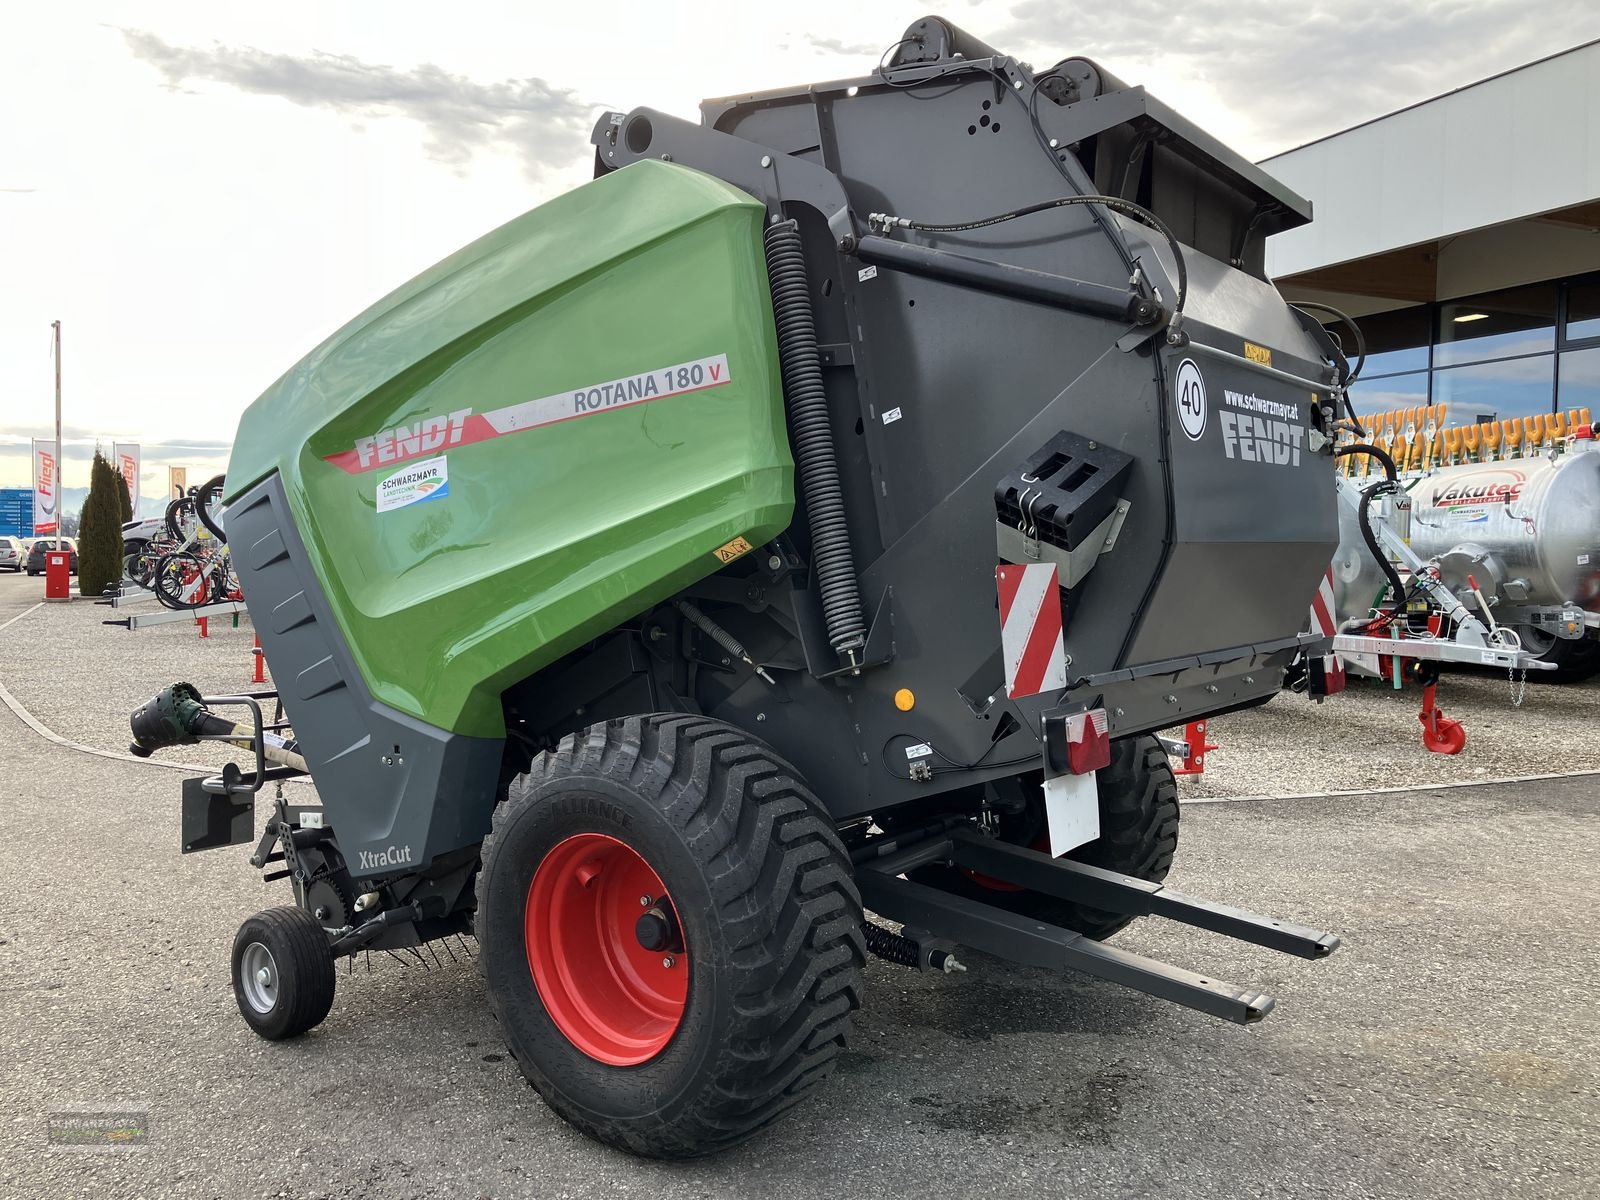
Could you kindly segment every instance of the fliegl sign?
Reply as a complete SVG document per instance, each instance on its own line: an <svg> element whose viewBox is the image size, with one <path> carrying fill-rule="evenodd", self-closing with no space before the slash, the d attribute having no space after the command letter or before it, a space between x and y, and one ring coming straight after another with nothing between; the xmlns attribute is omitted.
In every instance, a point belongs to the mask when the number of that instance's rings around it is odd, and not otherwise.
<svg viewBox="0 0 1600 1200"><path fill-rule="evenodd" d="M1450 481L1431 498L1433 507L1452 510L1487 505L1503 505L1512 503L1520 497L1526 481L1524 473L1513 469L1495 468L1488 470L1468 473Z"/></svg>

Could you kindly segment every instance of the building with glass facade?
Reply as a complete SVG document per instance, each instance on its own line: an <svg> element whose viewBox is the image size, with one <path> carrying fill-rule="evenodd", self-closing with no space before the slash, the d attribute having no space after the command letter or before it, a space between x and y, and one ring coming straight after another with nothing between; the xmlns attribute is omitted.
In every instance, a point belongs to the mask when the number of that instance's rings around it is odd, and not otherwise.
<svg viewBox="0 0 1600 1200"><path fill-rule="evenodd" d="M1600 41L1514 70L1271 158L1261 165L1314 203L1313 225L1275 236L1268 242L1268 270L1289 299L1322 300L1359 318L1370 356L1353 393L1359 412L1373 412L1429 404L1448 404L1447 424L1465 424L1587 407L1600 417L1600 92Z"/></svg>

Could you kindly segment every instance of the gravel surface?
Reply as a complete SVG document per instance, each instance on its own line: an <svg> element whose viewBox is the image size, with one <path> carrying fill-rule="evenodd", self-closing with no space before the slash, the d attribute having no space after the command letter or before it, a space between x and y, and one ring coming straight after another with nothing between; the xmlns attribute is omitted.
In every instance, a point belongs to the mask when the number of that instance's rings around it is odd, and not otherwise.
<svg viewBox="0 0 1600 1200"><path fill-rule="evenodd" d="M288 896L283 884L263 885L238 850L179 856L177 772L65 750L35 735L0 706L0 1015L0 1197L104 1196L383 1197L457 1196L827 1198L863 1195L1223 1198L1418 1197L1451 1200L1592 1197L1600 1169L1600 1016L1594 1001L1592 899L1599 885L1593 780L1579 779L1447 791L1192 807L1186 811L1174 887L1340 932L1346 946L1328 962L1309 963L1149 919L1118 935L1116 945L1269 990L1281 1005L1263 1025L1243 1029L1101 982L1007 965L972 953L968 975L923 977L873 961L853 1048L824 1092L744 1149L710 1160L669 1167L628 1158L588 1142L549 1114L507 1056L470 962L406 969L383 957L345 977L329 1020L302 1040L260 1042L239 1020L228 981L228 949L239 920ZM17 645L47 628L93 655L59 655L54 674L80 707L78 733L121 745L116 719L173 673L144 666L133 635L95 625L104 610L77 604L0 630L0 683L28 698L49 661L17 664ZM143 1110L152 1135L147 1149L96 1154L48 1145L45 1114L81 1106ZM207 686L239 687L249 640L231 634L201 648L173 637L186 672ZM0 578L0 624L24 606Z"/></svg>
<svg viewBox="0 0 1600 1200"><path fill-rule="evenodd" d="M1510 682L1505 678L1451 673L1439 684L1438 701L1447 716L1465 723L1469 743L1459 756L1431 754L1420 743L1420 692L1413 687L1397 694L1374 683L1352 679L1349 691L1320 705L1286 692L1260 708L1216 718L1208 732L1219 748L1208 756L1204 775L1179 780L1184 797L1274 796L1512 778L1600 769L1600 740L1591 735L1600 717L1600 678L1576 686L1529 683L1522 707L1512 708ZM58 733L100 748L123 750L127 744L127 715L163 686L182 678L213 694L252 688L252 628L246 617L235 631L227 620L213 621L212 636L202 641L191 623L177 623L133 632L99 623L128 612L77 601L40 607L0 634L0 677L35 715ZM0 575L0 598L42 594L42 581ZM223 749L193 746L182 751L183 761L218 767L233 755ZM62 644L83 647L83 653L59 654ZM151 603L134 611L157 611Z"/></svg>
<svg viewBox="0 0 1600 1200"><path fill-rule="evenodd" d="M101 624L130 614L165 612L153 601L120 610L77 598L69 604L54 602L35 609L0 633L0 679L36 718L61 736L101 749L126 752L129 741L128 715L166 685L182 679L213 695L270 688L272 684L253 684L253 625L244 613L235 629L230 618L210 619L208 637L202 640L192 620L135 630ZM244 761L246 752L205 744L162 752L160 758L218 769L227 761ZM30 602L42 595L42 580L0 576L0 603L25 589Z"/></svg>
<svg viewBox="0 0 1600 1200"><path fill-rule="evenodd" d="M1581 684L1553 685L1529 681L1522 706L1513 708L1510 681L1504 676L1450 673L1437 686L1437 703L1447 717L1463 722L1468 743L1457 756L1432 753L1423 748L1419 720L1421 690L1412 686L1399 693L1373 682L1351 679L1349 689L1319 705L1293 693L1282 693L1263 707L1218 717L1210 724L1209 737L1220 748L1208 755L1204 774L1179 780L1183 797L1275 796L1394 787L1418 787L1600 769L1600 740L1593 736L1600 720L1600 676Z"/></svg>

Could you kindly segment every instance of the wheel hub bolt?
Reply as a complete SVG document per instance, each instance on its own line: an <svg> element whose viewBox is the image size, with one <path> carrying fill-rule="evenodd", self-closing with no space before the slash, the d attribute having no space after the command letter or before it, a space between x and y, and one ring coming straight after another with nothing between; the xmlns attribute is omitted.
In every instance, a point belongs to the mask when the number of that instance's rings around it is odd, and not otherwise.
<svg viewBox="0 0 1600 1200"><path fill-rule="evenodd" d="M675 958L671 956L667 956L663 958L662 963L663 967L669 969L675 967Z"/></svg>
<svg viewBox="0 0 1600 1200"><path fill-rule="evenodd" d="M639 917L635 926L636 937L641 947L648 951L659 951L678 949L678 937L676 923L672 914L661 907L654 907Z"/></svg>

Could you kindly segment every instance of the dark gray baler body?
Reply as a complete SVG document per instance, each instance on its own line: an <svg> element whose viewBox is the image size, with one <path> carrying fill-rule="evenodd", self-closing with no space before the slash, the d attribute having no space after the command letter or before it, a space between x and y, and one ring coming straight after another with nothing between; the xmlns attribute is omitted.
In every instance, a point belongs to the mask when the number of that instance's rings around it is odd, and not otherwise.
<svg viewBox="0 0 1600 1200"><path fill-rule="evenodd" d="M1037 751L1038 715L1048 707L1105 704L1116 736L1168 727L1270 698L1300 642L1311 596L1337 542L1332 470L1318 435L1334 378L1321 329L1290 307L1262 274L1264 235L1308 220L1309 205L1149 97L1077 59L1040 86L1026 68L966 38L964 59L893 63L893 85L878 76L706 102L699 127L644 109L606 115L595 131L598 172L658 156L729 179L800 224L863 604L893 662L865 672L844 702L779 704L760 681L748 678L706 707L767 739L802 768L839 818L1013 772L1016 765L915 785L882 769L883 749L899 735L926 741L959 762L1003 763ZM1069 691L1012 702L1005 698L995 587L997 484L1064 430L1133 459L1120 492L1129 509L1113 547L1066 596ZM1160 330L1141 330L1105 298L1128 295L1136 266L1168 308L1177 294L1175 258L1159 234L1098 207L1065 207L977 230L948 234L861 228L874 212L941 224L988 216L1064 195L1119 191L1163 218L1183 242L1189 289L1177 346ZM949 278L973 260L1048 274L1062 299L1040 301ZM1174 382L1180 372L1204 388L1204 418L1182 421ZM767 622L732 619L754 653L781 651ZM889 698L902 687L918 697L914 714L898 714ZM837 689L800 670L787 676L798 690ZM924 262L917 247L962 256ZM1077 81L1060 104L1063 77Z"/></svg>

